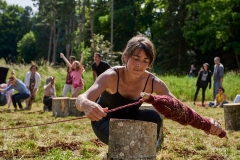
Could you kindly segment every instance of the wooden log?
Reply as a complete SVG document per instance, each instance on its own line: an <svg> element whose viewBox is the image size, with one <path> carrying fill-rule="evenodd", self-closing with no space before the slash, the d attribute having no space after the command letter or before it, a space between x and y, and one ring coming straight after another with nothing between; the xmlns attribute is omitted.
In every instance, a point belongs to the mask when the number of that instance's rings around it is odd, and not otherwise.
<svg viewBox="0 0 240 160"><path fill-rule="evenodd" d="M69 116L78 116L76 117L81 116L85 115L84 114L84 112L79 111L76 107L75 103L77 98L70 98L69 103Z"/></svg>
<svg viewBox="0 0 240 160"><path fill-rule="evenodd" d="M53 116L60 117L65 117L69 115L69 97L56 97L52 98L52 110Z"/></svg>
<svg viewBox="0 0 240 160"><path fill-rule="evenodd" d="M110 119L109 133L108 160L156 160L156 151L157 131L157 124L155 123L143 121L134 120L122 119Z"/></svg>
<svg viewBox="0 0 240 160"><path fill-rule="evenodd" d="M240 129L240 103L228 103L223 105L224 107L224 114L225 124L225 128L226 130L230 130L239 131Z"/></svg>

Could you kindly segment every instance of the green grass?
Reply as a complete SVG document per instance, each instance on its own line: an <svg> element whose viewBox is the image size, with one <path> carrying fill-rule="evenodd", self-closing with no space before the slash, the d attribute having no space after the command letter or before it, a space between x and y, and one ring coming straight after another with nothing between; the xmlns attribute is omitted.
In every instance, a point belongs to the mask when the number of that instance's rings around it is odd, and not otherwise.
<svg viewBox="0 0 240 160"><path fill-rule="evenodd" d="M107 146L99 142L96 137L91 128L90 121L86 118L64 122L31 127L27 128L3 130L3 129L36 125L41 124L73 119L77 117L54 117L51 112L42 112L42 105L41 100L45 78L50 75L56 77L56 82L57 96L61 95L63 85L65 80L66 72L66 68L53 68L47 65L40 65L38 70L42 77L42 83L38 93L37 101L33 106L31 111L23 111L13 112L13 107L7 110L7 106L0 107L0 157L7 159L27 159L40 160L44 159L51 160L100 160L108 150ZM183 126L171 120L164 119L164 141L162 150L156 154L158 160L217 160L238 160L240 156L240 132L227 131L228 139L222 139L215 136L207 135L202 130L195 129L190 126ZM203 107L192 106L192 100L195 89L196 78L191 79L187 76L177 77L169 75L170 76L159 76L168 86L172 93L178 98L201 115L205 117L211 117L219 121L225 129L223 108L212 108L206 109ZM239 75L226 74L223 84L230 101L232 101L238 92L239 80ZM31 66L18 65L10 66L0 61L0 66L4 66L15 70L17 77L23 80L26 73ZM86 90L92 83L91 71L87 71L84 75ZM212 89L206 91L206 97L207 101L212 101ZM198 101L201 99L201 93L199 93Z"/></svg>

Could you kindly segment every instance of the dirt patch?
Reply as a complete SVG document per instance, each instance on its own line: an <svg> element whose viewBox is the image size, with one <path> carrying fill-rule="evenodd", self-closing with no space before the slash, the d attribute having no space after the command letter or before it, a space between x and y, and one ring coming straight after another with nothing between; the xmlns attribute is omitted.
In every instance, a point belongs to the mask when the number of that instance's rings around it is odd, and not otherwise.
<svg viewBox="0 0 240 160"><path fill-rule="evenodd" d="M211 155L207 157L207 160L225 160L227 159L223 156L217 155Z"/></svg>
<svg viewBox="0 0 240 160"><path fill-rule="evenodd" d="M64 150L69 150L74 151L79 150L80 147L82 143L80 142L72 142L68 143L62 142L57 142L51 146L38 146L39 152L38 154L41 155L46 155L50 150L54 148L58 148ZM0 157L3 158L8 159L14 157L19 157L23 156L20 150L18 149L16 150L4 150L0 151ZM24 157L27 158L35 157L38 155L34 155L34 153L31 154L33 155L28 155L24 154Z"/></svg>
<svg viewBox="0 0 240 160"><path fill-rule="evenodd" d="M73 142L67 143L63 142L65 143L61 142L56 142L54 145L50 146L38 146L38 148L40 152L42 155L47 153L53 148L58 148L64 150L70 150L72 151L79 150L80 146L82 143L80 142Z"/></svg>
<svg viewBox="0 0 240 160"><path fill-rule="evenodd" d="M174 149L176 153L177 152L180 157L188 157L192 155L195 155L197 152L193 150L184 149L182 150L176 148Z"/></svg>
<svg viewBox="0 0 240 160"><path fill-rule="evenodd" d="M96 145L96 146L101 147L105 145L107 144L105 144L101 141L98 139L92 139L94 140L89 140Z"/></svg>

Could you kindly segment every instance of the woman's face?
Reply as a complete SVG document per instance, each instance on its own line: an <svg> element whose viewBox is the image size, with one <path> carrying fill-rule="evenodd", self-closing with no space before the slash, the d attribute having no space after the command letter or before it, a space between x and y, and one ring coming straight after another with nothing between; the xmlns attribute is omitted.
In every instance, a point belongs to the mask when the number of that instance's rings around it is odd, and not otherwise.
<svg viewBox="0 0 240 160"><path fill-rule="evenodd" d="M145 50L136 50L129 59L126 59L126 67L128 71L132 74L136 76L141 76L149 66L150 61L149 57L147 57L144 51Z"/></svg>

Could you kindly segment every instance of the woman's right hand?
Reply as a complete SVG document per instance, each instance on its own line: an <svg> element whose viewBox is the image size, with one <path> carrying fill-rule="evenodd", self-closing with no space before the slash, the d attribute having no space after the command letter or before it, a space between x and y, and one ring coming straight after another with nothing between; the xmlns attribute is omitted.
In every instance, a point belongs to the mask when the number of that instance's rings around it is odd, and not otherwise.
<svg viewBox="0 0 240 160"><path fill-rule="evenodd" d="M60 53L60 58L63 58L64 56L64 54L62 53Z"/></svg>
<svg viewBox="0 0 240 160"><path fill-rule="evenodd" d="M80 107L80 102L78 98L77 97L76 103L76 107L80 110L84 111L85 114L87 118L88 118L92 121L98 121L100 120L107 115L106 110L107 112L108 108L103 108L98 104L94 102L89 100L85 100L84 104L81 106Z"/></svg>

